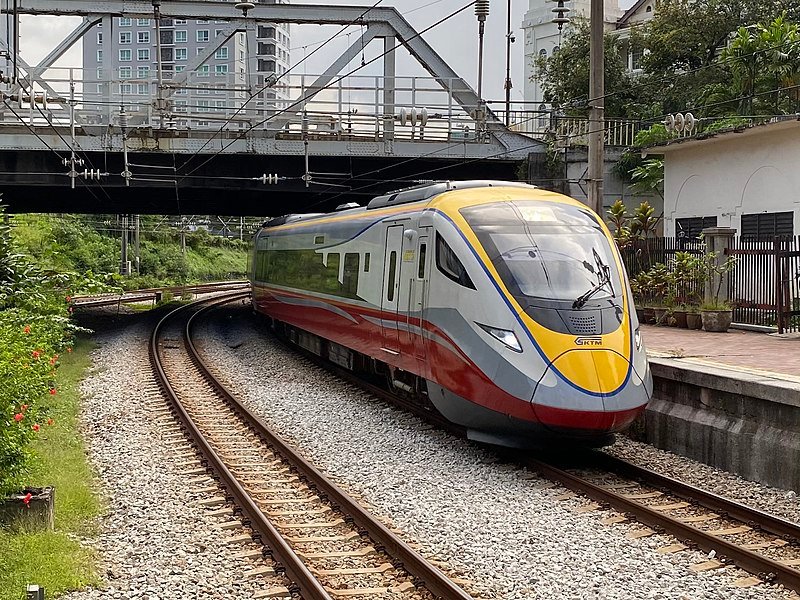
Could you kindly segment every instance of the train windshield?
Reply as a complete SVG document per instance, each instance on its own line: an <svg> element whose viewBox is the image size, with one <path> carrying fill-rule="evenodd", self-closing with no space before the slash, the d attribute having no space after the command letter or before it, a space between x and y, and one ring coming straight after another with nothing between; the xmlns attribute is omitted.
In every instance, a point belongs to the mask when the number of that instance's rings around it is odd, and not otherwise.
<svg viewBox="0 0 800 600"><path fill-rule="evenodd" d="M623 290L613 251L607 237L594 217L584 208L548 202L534 201L512 201L487 204L465 208L460 211L476 235L508 289L521 303L524 308L539 306L557 308L568 302L573 308L612 303L621 296Z"/></svg>

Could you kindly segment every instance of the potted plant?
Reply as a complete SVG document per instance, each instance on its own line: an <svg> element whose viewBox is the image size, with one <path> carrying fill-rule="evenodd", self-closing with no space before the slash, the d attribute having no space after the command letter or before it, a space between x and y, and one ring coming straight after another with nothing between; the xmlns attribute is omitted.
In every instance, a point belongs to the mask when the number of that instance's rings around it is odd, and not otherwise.
<svg viewBox="0 0 800 600"><path fill-rule="evenodd" d="M695 304L691 304L687 306L686 318L687 328L691 330L698 330L702 329L702 317L700 312L699 305Z"/></svg>
<svg viewBox="0 0 800 600"><path fill-rule="evenodd" d="M736 261L735 257L730 257L723 262L719 262L717 258L718 253L713 252L705 255L702 260L703 266L704 280L709 283L710 295L700 308L703 329L710 332L726 332L730 327L732 320L732 309L728 301L720 298L723 280L734 268Z"/></svg>
<svg viewBox="0 0 800 600"><path fill-rule="evenodd" d="M672 275L665 264L659 263L652 267L648 273L651 283L651 288L654 304L655 321L656 325L667 325L666 320L669 302L668 298L673 281Z"/></svg>
<svg viewBox="0 0 800 600"><path fill-rule="evenodd" d="M695 289L695 285L698 280L698 259L689 252L676 252L673 274L674 282L674 294L676 305L671 314L675 320L675 326L682 328L688 328L688 323L687 318L689 311L689 305Z"/></svg>

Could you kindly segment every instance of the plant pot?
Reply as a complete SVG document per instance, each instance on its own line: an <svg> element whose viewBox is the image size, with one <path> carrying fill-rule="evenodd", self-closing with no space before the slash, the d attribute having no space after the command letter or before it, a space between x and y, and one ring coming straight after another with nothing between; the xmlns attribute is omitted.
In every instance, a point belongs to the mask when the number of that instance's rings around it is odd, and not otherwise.
<svg viewBox="0 0 800 600"><path fill-rule="evenodd" d="M726 332L730 327L732 320L732 310L701 310L703 328L707 331L712 332Z"/></svg>
<svg viewBox="0 0 800 600"><path fill-rule="evenodd" d="M655 313L653 308L643 308L643 318L642 322L648 324L655 324Z"/></svg>
<svg viewBox="0 0 800 600"><path fill-rule="evenodd" d="M702 317L700 313L692 313L690 312L686 314L687 328L691 330L702 330Z"/></svg>
<svg viewBox="0 0 800 600"><path fill-rule="evenodd" d="M655 324L660 325L666 326L667 324L666 320L667 310L666 308L654 308Z"/></svg>
<svg viewBox="0 0 800 600"><path fill-rule="evenodd" d="M687 311L683 310L675 310L672 314L675 321L675 326L679 328L688 328L687 319Z"/></svg>

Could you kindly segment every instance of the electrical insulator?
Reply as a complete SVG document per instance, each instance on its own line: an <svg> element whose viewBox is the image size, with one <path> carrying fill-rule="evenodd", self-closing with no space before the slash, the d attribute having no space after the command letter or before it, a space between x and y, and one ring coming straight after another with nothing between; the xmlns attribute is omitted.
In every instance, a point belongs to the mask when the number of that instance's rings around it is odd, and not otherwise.
<svg viewBox="0 0 800 600"><path fill-rule="evenodd" d="M558 0L558 6L551 11L557 15L552 19L552 22L558 24L559 31L561 31L564 25L571 22L570 18L566 15L572 10L564 6L564 0Z"/></svg>
<svg viewBox="0 0 800 600"><path fill-rule="evenodd" d="M490 5L490 0L475 0L475 14L479 21L485 21L489 15Z"/></svg>
<svg viewBox="0 0 800 600"><path fill-rule="evenodd" d="M259 181L266 186L267 184L274 185L279 182L279 178L278 174L264 174L260 177L254 180Z"/></svg>
<svg viewBox="0 0 800 600"><path fill-rule="evenodd" d="M82 175L84 179L93 180L100 180L102 174L99 169L85 169Z"/></svg>
<svg viewBox="0 0 800 600"><path fill-rule="evenodd" d="M123 108L120 112L119 115L119 121L120 127L125 130L128 126L128 115Z"/></svg>

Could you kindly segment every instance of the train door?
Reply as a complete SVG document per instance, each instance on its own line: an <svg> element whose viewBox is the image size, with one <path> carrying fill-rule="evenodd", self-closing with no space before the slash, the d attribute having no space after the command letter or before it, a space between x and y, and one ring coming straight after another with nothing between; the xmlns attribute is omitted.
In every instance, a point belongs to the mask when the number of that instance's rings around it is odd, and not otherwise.
<svg viewBox="0 0 800 600"><path fill-rule="evenodd" d="M428 287L429 239L430 228L421 228L417 239L415 256L413 263L413 272L410 277L409 296L409 326L408 330L410 345L414 350L415 357L420 360L425 360L426 356L424 321Z"/></svg>
<svg viewBox="0 0 800 600"><path fill-rule="evenodd" d="M387 228L385 252L382 299L381 304L382 312L381 323L383 339L383 349L394 354L400 353L397 316L399 297L404 225L394 225Z"/></svg>

